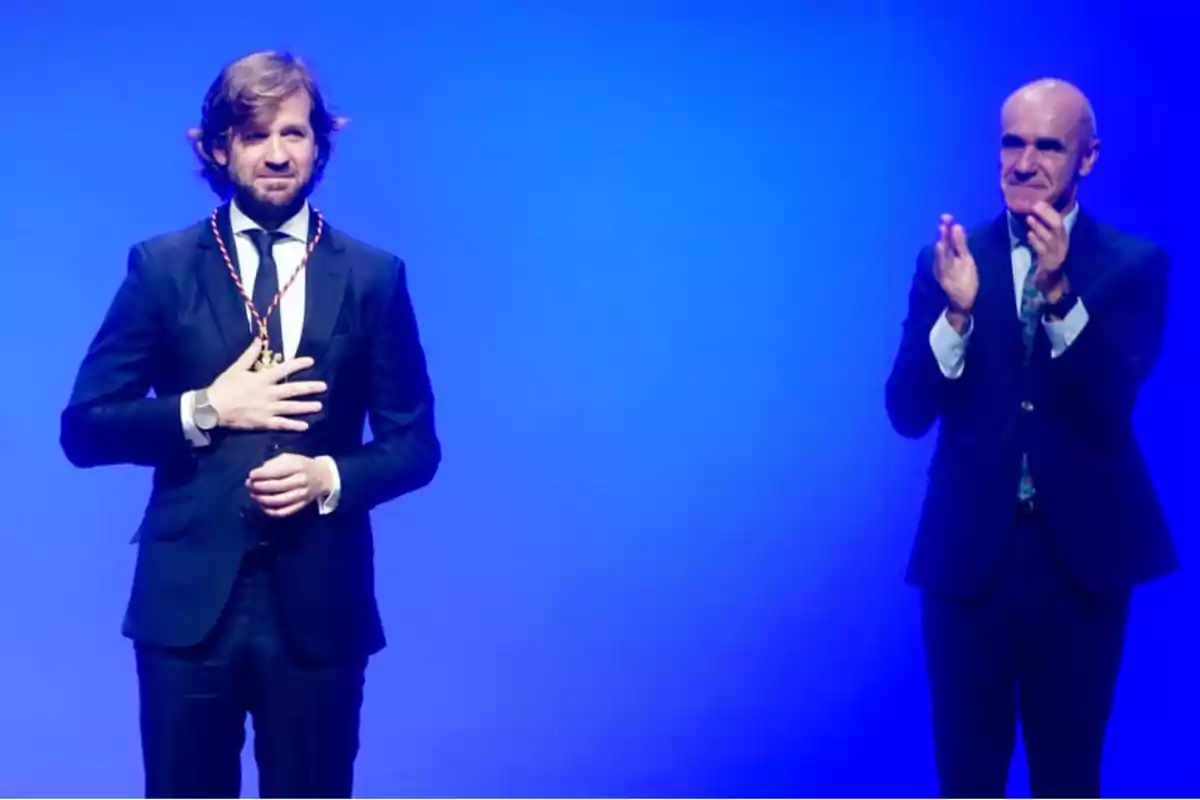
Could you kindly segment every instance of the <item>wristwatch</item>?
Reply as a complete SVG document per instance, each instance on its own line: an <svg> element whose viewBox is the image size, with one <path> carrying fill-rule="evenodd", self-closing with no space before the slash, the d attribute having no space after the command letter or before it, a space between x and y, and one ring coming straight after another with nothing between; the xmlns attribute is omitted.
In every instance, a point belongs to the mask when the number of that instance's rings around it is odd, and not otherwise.
<svg viewBox="0 0 1200 800"><path fill-rule="evenodd" d="M194 399L193 421L198 429L205 432L209 432L216 428L219 422L219 413L211 403L207 389L202 389L195 392Z"/></svg>
<svg viewBox="0 0 1200 800"><path fill-rule="evenodd" d="M1048 303L1042 308L1046 316L1058 319L1064 319L1075 305L1078 299L1078 296L1067 290L1055 303Z"/></svg>

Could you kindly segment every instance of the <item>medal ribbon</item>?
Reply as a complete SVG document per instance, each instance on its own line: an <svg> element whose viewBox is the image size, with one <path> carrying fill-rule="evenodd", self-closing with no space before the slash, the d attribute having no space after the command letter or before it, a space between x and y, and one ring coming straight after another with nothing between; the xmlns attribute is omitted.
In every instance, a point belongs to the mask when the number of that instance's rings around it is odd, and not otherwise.
<svg viewBox="0 0 1200 800"><path fill-rule="evenodd" d="M288 280L276 294L269 308L261 315L246 290L244 284L219 231L218 220L219 207L213 211L210 220L211 228L230 275L240 294L246 307L250 312L258 329L258 338L262 341L263 349L255 368L260 369L282 361L282 353L276 355L270 351L267 320L278 307L283 296L306 266L323 233L323 215L314 208L312 212L316 215L317 229L312 241L308 243L305 255Z"/></svg>

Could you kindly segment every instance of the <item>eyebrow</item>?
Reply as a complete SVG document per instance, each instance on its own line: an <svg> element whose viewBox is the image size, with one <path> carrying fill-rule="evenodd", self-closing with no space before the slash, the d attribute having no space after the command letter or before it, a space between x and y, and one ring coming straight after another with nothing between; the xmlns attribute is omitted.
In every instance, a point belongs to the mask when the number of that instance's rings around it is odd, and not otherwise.
<svg viewBox="0 0 1200 800"><path fill-rule="evenodd" d="M1065 140L1053 137L1037 137L1033 141L1035 147L1040 150L1061 150L1065 149ZM1029 142L1026 138L1016 134L1009 133L1002 136L1002 145L1006 147L1015 147L1024 146Z"/></svg>

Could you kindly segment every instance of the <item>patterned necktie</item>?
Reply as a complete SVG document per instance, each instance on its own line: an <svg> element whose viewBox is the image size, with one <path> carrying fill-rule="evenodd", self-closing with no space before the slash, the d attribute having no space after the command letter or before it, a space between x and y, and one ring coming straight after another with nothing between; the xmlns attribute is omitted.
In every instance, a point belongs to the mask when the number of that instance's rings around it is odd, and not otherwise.
<svg viewBox="0 0 1200 800"><path fill-rule="evenodd" d="M1044 297L1034 284L1033 279L1036 272L1036 258L1031 254L1031 263L1023 285L1020 306L1020 319L1022 323L1022 335L1024 346L1024 363L1027 367L1032 357L1034 343L1044 304ZM1022 468L1018 496L1023 501L1033 497L1035 491L1028 463L1028 455L1022 453Z"/></svg>
<svg viewBox="0 0 1200 800"><path fill-rule="evenodd" d="M278 270L273 255L273 243L288 237L282 232L253 229L245 231L258 251L260 259L252 296L252 301L259 314L265 316L273 303L279 290ZM279 308L277 307L267 320L270 348L273 353L283 354L283 347Z"/></svg>

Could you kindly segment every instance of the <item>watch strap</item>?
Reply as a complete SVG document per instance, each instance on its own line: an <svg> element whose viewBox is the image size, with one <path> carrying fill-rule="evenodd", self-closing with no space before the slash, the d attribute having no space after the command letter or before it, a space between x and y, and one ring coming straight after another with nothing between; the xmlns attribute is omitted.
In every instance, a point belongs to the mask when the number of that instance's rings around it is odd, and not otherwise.
<svg viewBox="0 0 1200 800"><path fill-rule="evenodd" d="M1078 301L1078 296L1069 291L1061 296L1057 301L1044 305L1044 311L1047 316L1054 317L1060 319L1064 318L1068 314Z"/></svg>

